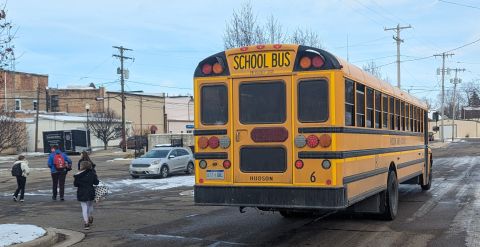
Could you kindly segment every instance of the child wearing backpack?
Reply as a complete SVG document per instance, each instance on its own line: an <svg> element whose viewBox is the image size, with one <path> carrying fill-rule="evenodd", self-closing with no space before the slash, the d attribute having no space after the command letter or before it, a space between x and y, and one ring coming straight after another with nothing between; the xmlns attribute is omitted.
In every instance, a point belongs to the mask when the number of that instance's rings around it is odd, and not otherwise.
<svg viewBox="0 0 480 247"><path fill-rule="evenodd" d="M17 160L14 164L12 168L12 176L15 176L17 181L17 188L14 193L13 196L13 200L16 201L24 202L24 196L26 181L26 179L29 174L30 169L29 168L27 159L26 161L24 155L20 155ZM20 194L20 198L18 198L19 192Z"/></svg>
<svg viewBox="0 0 480 247"><path fill-rule="evenodd" d="M57 200L57 188L59 188L60 200L64 202L64 191L66 175L69 170L71 170L72 162L66 154L62 153L58 146L54 146L55 151L50 154L48 161L48 165L51 170L51 175L53 184L52 185L52 200Z"/></svg>

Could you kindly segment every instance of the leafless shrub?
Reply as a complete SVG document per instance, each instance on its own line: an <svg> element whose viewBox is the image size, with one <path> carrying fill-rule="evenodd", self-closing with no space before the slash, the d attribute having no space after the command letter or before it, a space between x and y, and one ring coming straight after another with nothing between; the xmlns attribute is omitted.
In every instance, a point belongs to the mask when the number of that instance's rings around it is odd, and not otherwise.
<svg viewBox="0 0 480 247"><path fill-rule="evenodd" d="M90 130L90 132L104 143L104 149L106 150L108 146L108 142L115 139L119 138L121 135L122 123L120 119L119 121L119 117L112 109L108 109L103 112L95 113L88 122L85 127Z"/></svg>
<svg viewBox="0 0 480 247"><path fill-rule="evenodd" d="M17 151L24 149L26 144L27 134L26 126L24 122L20 121L14 117L14 113L12 112L4 111L4 107L1 107L0 112L0 152L4 151L8 149L14 149Z"/></svg>

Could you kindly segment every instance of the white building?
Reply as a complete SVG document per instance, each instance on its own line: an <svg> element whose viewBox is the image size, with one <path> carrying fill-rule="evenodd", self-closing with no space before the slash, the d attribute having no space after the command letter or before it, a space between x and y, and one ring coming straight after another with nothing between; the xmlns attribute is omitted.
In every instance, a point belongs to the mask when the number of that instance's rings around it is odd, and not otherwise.
<svg viewBox="0 0 480 247"><path fill-rule="evenodd" d="M78 129L85 130L85 125L87 121L87 116L57 115L45 115L41 114L43 115L39 115L38 132L38 151L43 153L43 131L66 130ZM26 122L27 134L27 152L31 152L35 151L35 131L36 127L35 118L27 118L23 120ZM103 141L102 141L93 135L90 135L92 148L99 147L103 147ZM120 139L113 140L109 142L109 146L118 146L122 138L118 138ZM126 124L127 134L131 129L131 123L127 121Z"/></svg>
<svg viewBox="0 0 480 247"><path fill-rule="evenodd" d="M193 96L169 96L165 98L165 109L167 121L167 133L193 133L194 117L194 105Z"/></svg>

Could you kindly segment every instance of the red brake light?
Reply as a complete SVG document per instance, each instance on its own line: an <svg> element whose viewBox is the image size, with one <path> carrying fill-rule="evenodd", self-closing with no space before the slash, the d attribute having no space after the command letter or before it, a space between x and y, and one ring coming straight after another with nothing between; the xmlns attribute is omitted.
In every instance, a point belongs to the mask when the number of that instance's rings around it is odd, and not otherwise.
<svg viewBox="0 0 480 247"><path fill-rule="evenodd" d="M208 75L212 73L212 65L207 63L205 63L202 67L202 72L203 74Z"/></svg>
<svg viewBox="0 0 480 247"><path fill-rule="evenodd" d="M300 67L303 69L307 69L311 67L312 63L311 59L307 56L305 56L300 59Z"/></svg>
<svg viewBox="0 0 480 247"><path fill-rule="evenodd" d="M307 137L307 144L310 148L314 148L314 147L318 146L319 142L319 140L316 135L311 135Z"/></svg>
<svg viewBox="0 0 480 247"><path fill-rule="evenodd" d="M218 147L219 145L219 138L215 136L213 136L209 138L208 143L209 146L214 149Z"/></svg>
<svg viewBox="0 0 480 247"><path fill-rule="evenodd" d="M321 68L324 64L324 60L321 56L317 55L318 56L313 57L312 62L313 67L317 68Z"/></svg>
<svg viewBox="0 0 480 247"><path fill-rule="evenodd" d="M216 62L213 66L213 72L216 74L221 74L223 71L224 70L222 65L221 64L217 62L217 64Z"/></svg>
<svg viewBox="0 0 480 247"><path fill-rule="evenodd" d="M297 160L295 163L295 167L298 169L302 169L304 165L303 161L301 160Z"/></svg>
<svg viewBox="0 0 480 247"><path fill-rule="evenodd" d="M209 143L209 142L208 138L204 137L200 137L198 140L198 144L199 148L204 149L208 147Z"/></svg>
<svg viewBox="0 0 480 247"><path fill-rule="evenodd" d="M229 169L231 166L231 162L229 160L225 160L223 163L223 167L226 169Z"/></svg>

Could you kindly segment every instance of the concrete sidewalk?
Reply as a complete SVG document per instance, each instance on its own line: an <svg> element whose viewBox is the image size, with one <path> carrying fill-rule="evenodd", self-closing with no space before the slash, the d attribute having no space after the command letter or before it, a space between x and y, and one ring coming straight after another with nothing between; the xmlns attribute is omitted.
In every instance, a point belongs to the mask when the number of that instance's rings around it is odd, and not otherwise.
<svg viewBox="0 0 480 247"><path fill-rule="evenodd" d="M67 247L75 244L81 241L85 238L85 234L80 232L63 229L50 228L46 228L46 234L43 236L34 240L28 242L12 245L12 247Z"/></svg>

